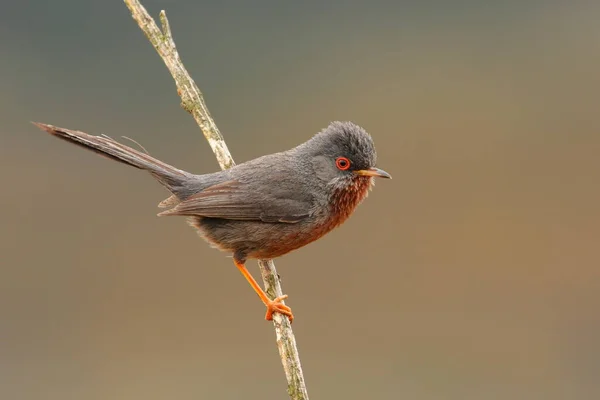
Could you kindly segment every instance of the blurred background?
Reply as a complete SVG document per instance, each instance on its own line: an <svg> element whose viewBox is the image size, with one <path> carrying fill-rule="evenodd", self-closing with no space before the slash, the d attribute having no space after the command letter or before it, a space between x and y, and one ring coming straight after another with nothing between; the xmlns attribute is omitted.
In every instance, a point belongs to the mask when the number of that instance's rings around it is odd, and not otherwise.
<svg viewBox="0 0 600 400"><path fill-rule="evenodd" d="M276 262L297 321L294 325L311 399L591 399L600 397L600 253L600 133L600 3L579 1L519 1L337 2L145 0L153 17L166 8L181 56L206 97L207 103L238 162L298 145L335 119L351 119L372 133L379 152L379 166L394 175L393 181L379 181L368 199L340 230ZM216 171L217 162L191 117L181 109L171 76L121 1L35 0L6 3L0 15L0 166L2 222L0 226L0 398L10 400L51 399L287 399L272 325L263 320L264 308L227 256L208 247L182 219L155 217L166 192L147 175L52 138L28 123L33 120L115 137L128 136L142 143L155 157L196 173ZM249 268L258 277L255 261Z"/></svg>

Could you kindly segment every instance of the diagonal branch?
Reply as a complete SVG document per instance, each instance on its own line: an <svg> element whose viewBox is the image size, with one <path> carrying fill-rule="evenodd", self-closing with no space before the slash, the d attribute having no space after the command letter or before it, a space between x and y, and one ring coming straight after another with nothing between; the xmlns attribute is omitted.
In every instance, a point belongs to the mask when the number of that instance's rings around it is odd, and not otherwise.
<svg viewBox="0 0 600 400"><path fill-rule="evenodd" d="M134 19L155 48L174 78L178 94L181 98L181 106L193 116L212 149L222 169L230 168L235 164L223 138L208 110L200 90L188 73L181 60L175 45L165 11L160 12L162 31L138 0L124 0ZM289 320L280 314L275 312L273 319L279 351L288 384L288 393L292 400L308 400L307 392L295 339ZM283 295L278 275L272 260L259 260L259 265L267 294L272 298Z"/></svg>

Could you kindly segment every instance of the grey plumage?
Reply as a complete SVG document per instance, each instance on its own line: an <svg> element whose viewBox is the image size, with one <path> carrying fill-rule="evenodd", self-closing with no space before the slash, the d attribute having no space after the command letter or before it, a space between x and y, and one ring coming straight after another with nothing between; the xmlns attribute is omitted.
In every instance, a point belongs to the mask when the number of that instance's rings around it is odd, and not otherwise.
<svg viewBox="0 0 600 400"><path fill-rule="evenodd" d="M274 258L312 242L342 223L363 199L372 183L372 177L353 173L375 167L376 160L375 147L369 134L357 125L350 122L333 122L325 129L306 142L290 150L257 158L224 171L200 175L183 171L141 152L119 143L107 137L90 135L82 132L41 124L35 124L57 137L89 149L112 159L147 171L174 195L160 205L172 207L158 215L177 215L190 217L190 222L209 243L222 250L232 252L237 260L244 261L248 258ZM345 171L336 166L336 157L345 156L353 167Z"/></svg>

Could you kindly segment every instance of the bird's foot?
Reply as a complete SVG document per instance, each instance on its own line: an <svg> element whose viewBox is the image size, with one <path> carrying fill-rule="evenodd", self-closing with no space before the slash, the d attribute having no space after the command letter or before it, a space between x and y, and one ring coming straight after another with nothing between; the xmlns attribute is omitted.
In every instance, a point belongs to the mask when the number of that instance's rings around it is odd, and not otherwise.
<svg viewBox="0 0 600 400"><path fill-rule="evenodd" d="M269 321L273 319L273 313L277 312L282 314L288 317L291 324L294 318L292 313L291 308L281 303L281 301L287 298L287 295L283 295L278 297L271 301L266 304L267 310L265 317L265 319Z"/></svg>

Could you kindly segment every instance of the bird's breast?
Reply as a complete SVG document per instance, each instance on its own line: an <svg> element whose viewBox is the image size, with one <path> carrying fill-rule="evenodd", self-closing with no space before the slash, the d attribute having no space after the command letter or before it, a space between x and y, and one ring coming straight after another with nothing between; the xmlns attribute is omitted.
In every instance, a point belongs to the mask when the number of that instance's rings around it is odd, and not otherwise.
<svg viewBox="0 0 600 400"><path fill-rule="evenodd" d="M347 220L361 202L366 198L374 180L370 177L357 177L352 183L342 188L335 189L331 195L329 207L330 207L330 220L329 222L333 228L338 226Z"/></svg>

